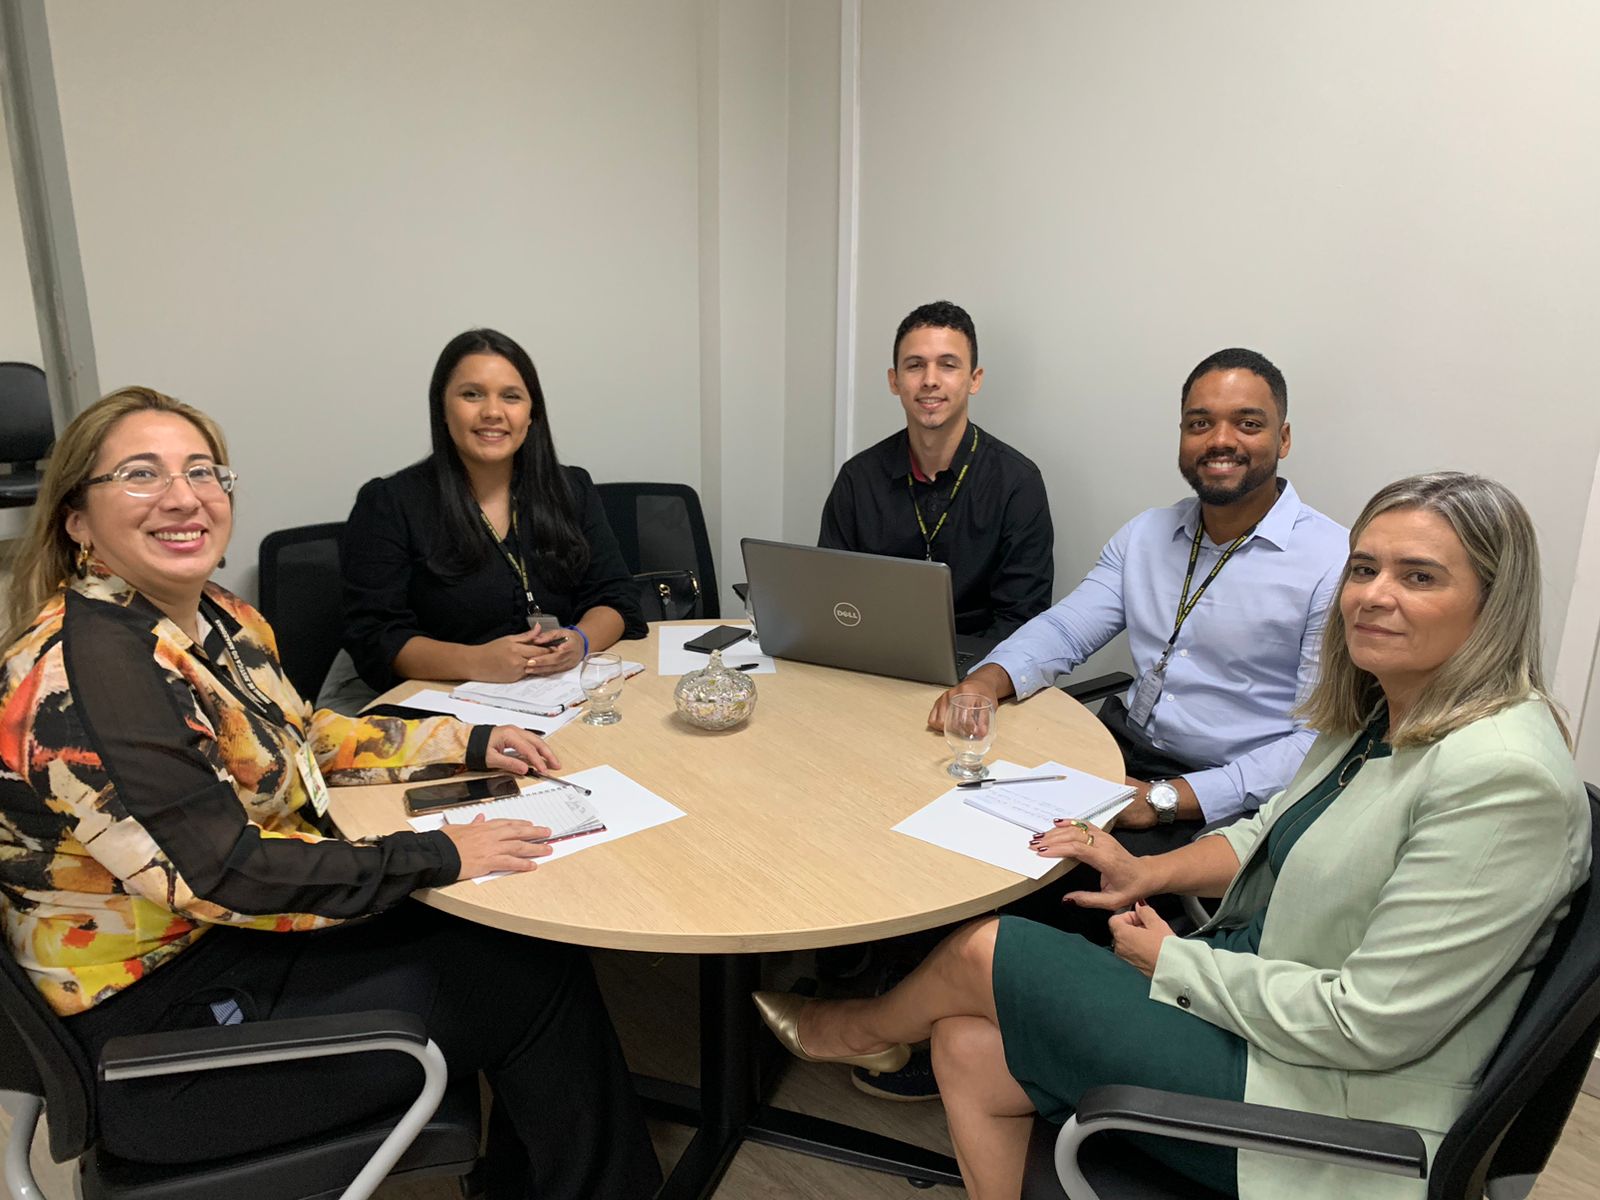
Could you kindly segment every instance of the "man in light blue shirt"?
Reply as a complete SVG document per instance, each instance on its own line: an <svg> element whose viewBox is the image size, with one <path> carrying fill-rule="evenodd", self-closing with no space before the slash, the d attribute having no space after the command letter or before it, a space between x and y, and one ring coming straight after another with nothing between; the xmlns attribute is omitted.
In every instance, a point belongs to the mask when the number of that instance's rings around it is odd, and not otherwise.
<svg viewBox="0 0 1600 1200"><path fill-rule="evenodd" d="M1127 630L1137 680L1124 697L1105 700L1099 715L1120 746L1137 799L1118 817L1116 836L1134 854L1161 853L1187 842L1202 823L1253 810L1289 783L1315 736L1290 715L1315 682L1322 633L1348 556L1347 530L1305 504L1276 470L1290 448L1286 383L1275 365L1254 350L1230 349L1211 355L1192 371L1181 390L1179 469L1197 497L1140 514L1116 532L1085 579L1071 594L1017 630L934 706L928 724L941 731L950 695L964 693L1025 700ZM1018 902L1011 911L1106 942L1106 914L1059 904L1062 892L1097 890L1097 873L1081 865L1052 888ZM927 1056L919 1052L902 1071L873 1077L857 1067L854 1082L862 1091L899 1100L934 1099L938 1094Z"/></svg>
<svg viewBox="0 0 1600 1200"><path fill-rule="evenodd" d="M1137 853L1155 853L1187 841L1199 824L1255 809L1290 781L1315 737L1290 715L1314 683L1322 634L1348 552L1348 531L1301 501L1276 466L1290 451L1286 384L1275 366L1254 351L1233 349L1211 355L1193 370L1182 390L1179 469L1198 497L1142 513L1115 534L1084 581L1072 593L1013 634L934 707L929 724L941 729L948 696L957 692L1026 699L1127 630L1137 680L1121 700L1107 700L1100 715L1120 744L1139 797L1118 820L1118 835ZM1157 774L1176 775L1160 787Z"/></svg>

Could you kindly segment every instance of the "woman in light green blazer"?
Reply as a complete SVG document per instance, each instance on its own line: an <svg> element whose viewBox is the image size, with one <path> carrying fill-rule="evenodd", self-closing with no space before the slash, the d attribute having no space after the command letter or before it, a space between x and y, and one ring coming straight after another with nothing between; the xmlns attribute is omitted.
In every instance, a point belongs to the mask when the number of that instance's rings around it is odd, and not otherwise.
<svg viewBox="0 0 1600 1200"><path fill-rule="evenodd" d="M1033 842L1041 855L1076 857L1101 871L1101 890L1066 899L1111 911L1112 952L1044 926L1010 917L974 922L951 936L899 988L872 1000L819 1002L758 993L764 1019L797 1056L896 1070L910 1042L929 1038L957 1154L972 1200L1016 1200L1032 1113L1063 1121L1085 1089L1110 1082L1142 1085L1418 1127L1431 1151L1465 1105L1590 862L1588 808L1563 724L1545 689L1539 661L1539 570L1535 532L1520 502L1494 481L1453 472L1405 479L1378 492L1351 531L1351 556L1324 642L1321 677L1301 713L1320 736L1291 785L1251 817L1170 854L1136 859L1093 826L1071 821ZM1422 1182L1274 1156L1146 1138L1142 1146L1205 1185L1249 1199L1425 1196ZM1193 936L1178 938L1142 899L1171 891L1223 896L1216 918Z"/></svg>

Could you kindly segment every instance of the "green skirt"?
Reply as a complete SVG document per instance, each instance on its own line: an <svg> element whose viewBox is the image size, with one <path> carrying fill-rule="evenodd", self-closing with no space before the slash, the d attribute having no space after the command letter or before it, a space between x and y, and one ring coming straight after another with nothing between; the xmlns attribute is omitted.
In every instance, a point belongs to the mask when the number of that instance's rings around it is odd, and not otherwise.
<svg viewBox="0 0 1600 1200"><path fill-rule="evenodd" d="M993 988L1008 1068L1045 1119L1064 1124L1084 1091L1104 1084L1134 1085L1233 1100L1244 1099L1247 1054L1244 1040L1180 1009L1149 999L1149 979L1109 950L1041 924L1009 916L1001 918L993 967ZM1145 1135L1125 1135L1151 1156L1204 1185L1232 1195L1237 1195L1235 1150Z"/></svg>

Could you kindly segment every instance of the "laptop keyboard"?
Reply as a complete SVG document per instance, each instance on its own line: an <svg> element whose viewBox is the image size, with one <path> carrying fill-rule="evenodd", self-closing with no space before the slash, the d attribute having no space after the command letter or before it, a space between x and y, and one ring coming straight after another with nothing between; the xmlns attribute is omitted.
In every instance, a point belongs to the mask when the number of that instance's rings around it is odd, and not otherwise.
<svg viewBox="0 0 1600 1200"><path fill-rule="evenodd" d="M964 652L958 650L956 653L956 665L958 670L967 666L974 661L977 656L974 652Z"/></svg>

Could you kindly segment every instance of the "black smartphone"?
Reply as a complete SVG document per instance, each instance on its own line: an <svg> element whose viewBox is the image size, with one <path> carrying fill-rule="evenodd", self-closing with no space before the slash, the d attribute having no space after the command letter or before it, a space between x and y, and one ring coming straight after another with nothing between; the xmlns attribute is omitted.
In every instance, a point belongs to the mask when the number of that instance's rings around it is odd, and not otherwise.
<svg viewBox="0 0 1600 1200"><path fill-rule="evenodd" d="M517 776L502 773L475 779L420 786L408 789L404 792L406 813L414 816L458 806L516 794L520 790Z"/></svg>
<svg viewBox="0 0 1600 1200"><path fill-rule="evenodd" d="M720 650L747 638L750 632L749 628L720 625L695 638L684 643L685 650L708 654L715 650Z"/></svg>

